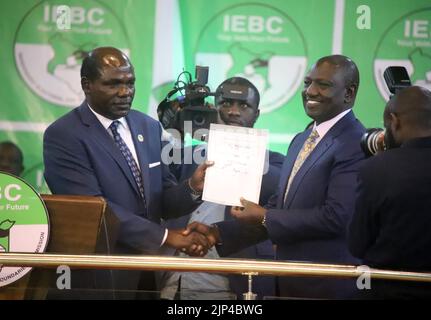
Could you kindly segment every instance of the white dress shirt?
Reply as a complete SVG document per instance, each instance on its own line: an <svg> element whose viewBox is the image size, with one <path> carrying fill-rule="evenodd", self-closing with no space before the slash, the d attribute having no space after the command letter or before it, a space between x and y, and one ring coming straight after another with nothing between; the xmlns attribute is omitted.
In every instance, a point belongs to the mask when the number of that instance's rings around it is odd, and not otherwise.
<svg viewBox="0 0 431 320"><path fill-rule="evenodd" d="M124 117L123 117L116 120L120 122L120 124L118 127L118 132L123 140L126 144L130 151L139 169L140 169L140 165L138 159L135 147L132 138L131 132L126 120ZM112 138L113 136L112 131L109 129L110 125L115 121L110 119L109 119L101 115L96 112L87 104L89 108L94 114L103 126L108 132L111 136Z"/></svg>

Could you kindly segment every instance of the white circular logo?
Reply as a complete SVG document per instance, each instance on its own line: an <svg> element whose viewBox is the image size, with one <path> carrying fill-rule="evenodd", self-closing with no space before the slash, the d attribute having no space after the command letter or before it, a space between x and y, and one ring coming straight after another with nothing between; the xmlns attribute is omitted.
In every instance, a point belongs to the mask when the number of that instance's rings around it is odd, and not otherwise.
<svg viewBox="0 0 431 320"><path fill-rule="evenodd" d="M49 235L49 220L48 213L44 204L35 190L23 180L12 175L0 172L0 252L44 252L48 243ZM0 267L0 287L7 285L19 279L29 272L33 268L27 267L9 267L4 265Z"/></svg>
<svg viewBox="0 0 431 320"><path fill-rule="evenodd" d="M283 106L292 98L302 83L307 65L307 52L304 38L300 30L293 20L284 12L271 6L263 4L241 4L232 6L215 15L201 31L195 51L196 65L205 65L210 66L210 86L218 85L227 78L238 76L246 78L256 86L260 93L261 99L259 107L262 113L267 113Z"/></svg>
<svg viewBox="0 0 431 320"><path fill-rule="evenodd" d="M108 43L121 49L128 55L128 37L124 27L118 18L107 6L98 1L87 1L69 0L66 7L64 0L47 0L41 2L30 10L23 18L15 35L15 46L14 50L16 66L22 78L32 91L44 100L57 105L68 107L75 107L81 103L84 98L80 82L80 70L82 61L89 51L99 46L103 46Z"/></svg>
<svg viewBox="0 0 431 320"><path fill-rule="evenodd" d="M405 15L394 21L384 33L380 40L375 52L374 65L374 75L376 83L380 93L385 100L388 100L390 93L384 79L383 74L387 67L392 66L401 66L405 67L412 81L412 85L421 86L431 91L431 42L430 38L431 14L431 8L427 8L414 11Z"/></svg>

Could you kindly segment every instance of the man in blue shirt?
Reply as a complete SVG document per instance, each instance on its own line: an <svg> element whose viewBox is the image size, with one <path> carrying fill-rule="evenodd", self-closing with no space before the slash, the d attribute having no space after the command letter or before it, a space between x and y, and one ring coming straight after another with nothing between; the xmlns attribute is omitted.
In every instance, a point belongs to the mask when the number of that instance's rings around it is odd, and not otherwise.
<svg viewBox="0 0 431 320"><path fill-rule="evenodd" d="M162 298L173 299L177 291L181 292L180 299L230 299L235 298L234 292L240 299L242 293L247 292L247 277L233 275L225 276L212 273L190 273L168 272L161 274L160 282ZM260 97L257 88L245 78L234 77L224 81L216 90L215 103L218 110L221 122L228 125L252 128L259 116L259 105ZM230 207L210 202L204 202L190 215L174 220L166 221L168 228L184 228L190 223L196 221L209 225L222 221L232 219L229 213ZM265 204L277 186L281 168L284 158L281 154L269 151L268 156L269 167L266 173L263 177L261 190L260 203ZM246 258L275 259L271 241L266 241L245 249L229 257ZM255 277L254 281L253 290L261 298L265 296L273 296L275 292L275 281L273 277ZM183 164L179 166L173 166L173 171L179 181L189 178L199 163L195 161L191 164ZM192 148L193 159L205 159L206 149L206 144L201 144L193 147L185 147L184 154L188 148ZM214 246L205 257L212 258L218 258L219 254ZM176 255L187 256L183 253L176 251Z"/></svg>

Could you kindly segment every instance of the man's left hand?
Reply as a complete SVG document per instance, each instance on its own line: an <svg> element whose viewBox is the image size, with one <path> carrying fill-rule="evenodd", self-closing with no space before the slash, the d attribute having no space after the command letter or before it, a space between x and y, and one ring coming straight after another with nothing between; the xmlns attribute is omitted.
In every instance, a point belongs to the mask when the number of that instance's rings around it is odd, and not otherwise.
<svg viewBox="0 0 431 320"><path fill-rule="evenodd" d="M232 207L231 211L231 215L240 221L245 223L254 224L261 224L265 215L267 210L257 204L247 200L241 197L240 201L243 207Z"/></svg>

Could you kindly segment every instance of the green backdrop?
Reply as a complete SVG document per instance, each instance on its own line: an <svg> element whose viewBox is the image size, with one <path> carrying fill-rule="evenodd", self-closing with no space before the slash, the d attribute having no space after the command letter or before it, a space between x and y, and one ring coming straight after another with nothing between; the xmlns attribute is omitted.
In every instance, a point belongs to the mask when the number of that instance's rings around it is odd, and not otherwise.
<svg viewBox="0 0 431 320"><path fill-rule="evenodd" d="M271 149L285 153L294 134L303 129L310 120L304 114L300 95L303 77L309 67L321 56L338 53L351 57L358 65L361 75L361 83L355 109L357 117L368 127L382 126L382 111L388 95L382 76L385 67L392 65L405 65L415 84L431 88L431 6L428 0L305 0L301 2L290 0L254 1L222 0L112 0L88 1L80 0L58 1L4 0L0 14L0 59L2 66L0 73L2 103L0 109L0 140L12 140L23 149L26 169L23 177L42 193L47 191L43 181L42 140L43 132L47 125L79 104L83 98L80 88L79 70L83 53L97 46L111 45L126 50L134 64L137 78L134 108L155 116L155 108L171 83L183 69L193 72L196 64L210 66L209 85L213 90L225 78L235 75L247 76L261 91L261 114L256 127L269 129L271 134ZM63 30L62 17L57 15L58 5L68 5L70 29Z"/></svg>

